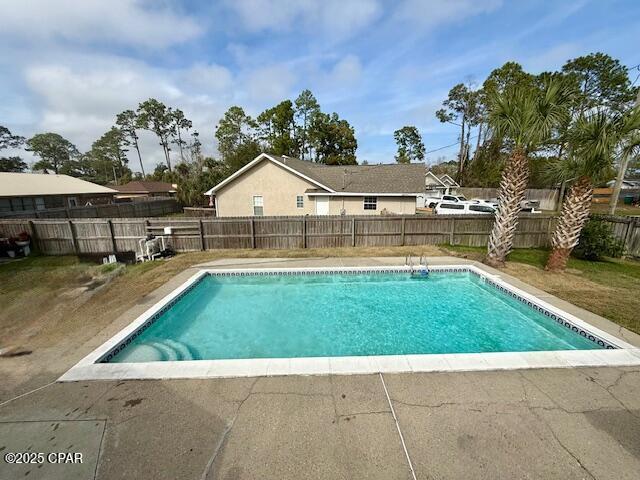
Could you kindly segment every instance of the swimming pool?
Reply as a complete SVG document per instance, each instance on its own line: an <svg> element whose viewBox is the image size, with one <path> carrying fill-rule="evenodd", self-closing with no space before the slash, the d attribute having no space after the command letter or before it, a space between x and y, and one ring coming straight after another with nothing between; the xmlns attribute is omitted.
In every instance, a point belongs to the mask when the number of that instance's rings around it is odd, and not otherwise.
<svg viewBox="0 0 640 480"><path fill-rule="evenodd" d="M415 371L417 365L446 363L449 367L461 358L482 366L493 358L504 358L523 366L524 359L573 358L593 350L592 360L598 353L631 346L536 298L473 265L431 267L428 274L405 267L335 268L313 269L203 270L74 367L66 379L77 378L83 368L90 377L99 372L109 378L123 377L144 378L152 371L151 378L167 376L237 376L290 373L335 373L342 363L345 373L388 371Z"/></svg>
<svg viewBox="0 0 640 480"><path fill-rule="evenodd" d="M201 279L173 305L108 361L129 362L269 358L326 357L361 355L385 355L591 349L602 347L493 287L471 272L434 272L425 276L406 272L338 274L245 276L240 277L207 275Z"/></svg>

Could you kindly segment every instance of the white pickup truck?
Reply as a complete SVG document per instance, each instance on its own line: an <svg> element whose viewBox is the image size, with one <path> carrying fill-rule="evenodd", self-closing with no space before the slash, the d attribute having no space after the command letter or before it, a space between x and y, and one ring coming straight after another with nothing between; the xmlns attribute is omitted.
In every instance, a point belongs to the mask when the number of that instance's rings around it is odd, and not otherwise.
<svg viewBox="0 0 640 480"><path fill-rule="evenodd" d="M492 215L496 213L495 208L487 204L477 204L469 202L462 203L446 202L443 201L435 207L434 212L437 215Z"/></svg>
<svg viewBox="0 0 640 480"><path fill-rule="evenodd" d="M425 206L432 209L436 207L439 203L444 201L447 202L458 203L463 202L467 202L467 199L462 195L442 195L438 196L427 196L425 199Z"/></svg>

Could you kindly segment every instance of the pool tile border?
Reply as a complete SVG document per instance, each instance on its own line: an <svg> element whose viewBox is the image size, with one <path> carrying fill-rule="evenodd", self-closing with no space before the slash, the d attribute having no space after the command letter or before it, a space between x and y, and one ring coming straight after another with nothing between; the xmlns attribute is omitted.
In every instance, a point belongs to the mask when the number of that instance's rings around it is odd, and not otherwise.
<svg viewBox="0 0 640 480"><path fill-rule="evenodd" d="M409 266L288 268L244 269L203 269L157 303L108 341L88 355L61 377L58 381L131 378L208 378L299 374L326 374L385 373L415 371L447 371L540 368L536 366L563 367L594 365L640 365L640 350L625 342L534 296L529 294L475 265L436 265L428 268L428 273L471 273L481 278L484 283L536 310L565 327L604 348L604 350L576 350L545 352L507 352L460 354L428 354L350 357L312 357L277 359L202 360L135 363L110 363L112 359L207 276L234 277L280 275L315 275L331 273L349 274L378 273L422 273L423 269ZM613 351L620 352L617 357L610 356Z"/></svg>

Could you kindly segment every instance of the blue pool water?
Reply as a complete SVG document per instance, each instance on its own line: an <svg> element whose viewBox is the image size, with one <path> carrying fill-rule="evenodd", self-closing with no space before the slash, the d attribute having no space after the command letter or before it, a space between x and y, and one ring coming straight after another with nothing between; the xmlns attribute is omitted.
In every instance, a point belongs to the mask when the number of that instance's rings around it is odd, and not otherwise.
<svg viewBox="0 0 640 480"><path fill-rule="evenodd" d="M509 296L487 285L476 274L464 273L433 273L426 278L402 273L378 273L355 275L284 275L229 277L206 276L115 357L111 362L135 362L202 359L288 358L297 357L447 353L598 349L597 345Z"/></svg>

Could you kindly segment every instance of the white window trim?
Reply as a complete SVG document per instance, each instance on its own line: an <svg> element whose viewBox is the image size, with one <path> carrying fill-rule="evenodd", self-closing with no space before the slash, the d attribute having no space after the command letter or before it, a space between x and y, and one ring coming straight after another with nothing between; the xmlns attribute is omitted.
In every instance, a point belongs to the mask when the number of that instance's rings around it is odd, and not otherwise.
<svg viewBox="0 0 640 480"><path fill-rule="evenodd" d="M297 195L296 198L296 208L304 208L304 195Z"/></svg>
<svg viewBox="0 0 640 480"><path fill-rule="evenodd" d="M363 197L363 210L372 211L377 211L377 205L378 197L374 196L367 196ZM371 205L371 204L375 205L375 208L366 208L367 204ZM367 199L373 199L376 201L374 202L370 202L372 201L367 202Z"/></svg>
<svg viewBox="0 0 640 480"><path fill-rule="evenodd" d="M253 212L253 216L264 216L264 197L261 195L253 195L252 200L253 198L252 206ZM256 208L260 208L262 209L262 213L261 215L257 215L255 210ZM260 198L259 204L255 201Z"/></svg>

